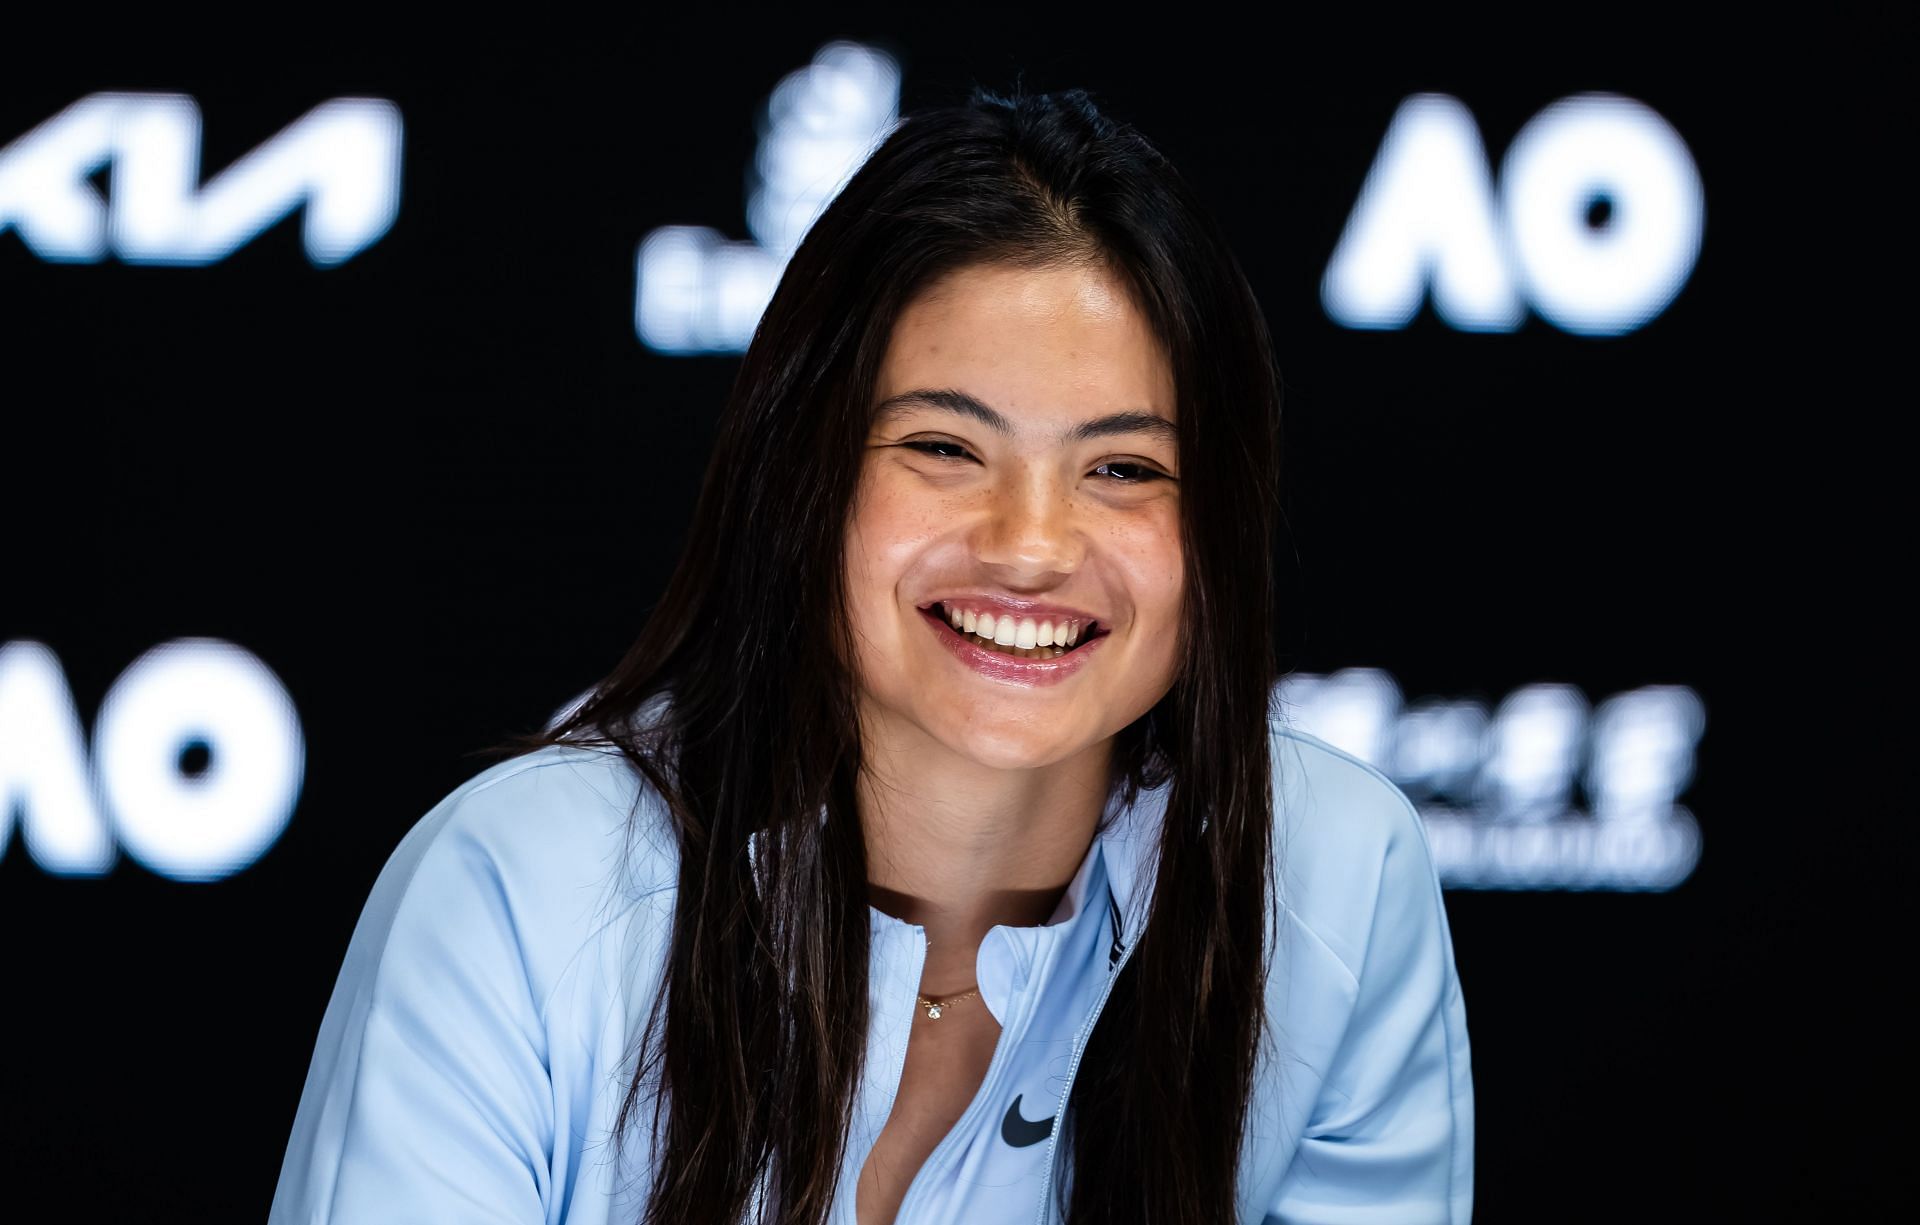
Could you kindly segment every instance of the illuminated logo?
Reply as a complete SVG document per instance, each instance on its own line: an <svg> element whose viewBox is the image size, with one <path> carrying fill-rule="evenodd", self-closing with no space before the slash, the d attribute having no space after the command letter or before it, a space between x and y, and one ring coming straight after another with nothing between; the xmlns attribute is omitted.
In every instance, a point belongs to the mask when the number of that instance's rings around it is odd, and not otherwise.
<svg viewBox="0 0 1920 1225"><path fill-rule="evenodd" d="M392 225L398 205L402 124L397 108L386 100L352 97L328 99L200 185L201 114L193 99L184 94L100 92L83 98L0 149L0 232L14 230L29 250L51 262L98 263L110 253L125 263L197 266L215 264L296 208L304 206L302 233L306 254L315 266L336 266L379 239ZM104 200L88 178L110 166L110 200Z"/></svg>
<svg viewBox="0 0 1920 1225"><path fill-rule="evenodd" d="M1560 100L1533 117L1513 141L1502 162L1496 186L1474 118L1461 102L1441 94L1418 94L1404 101L1393 118L1320 284L1323 307L1333 320L1352 329L1399 329L1408 325L1430 293L1436 314L1456 330L1505 333L1519 328L1528 307L1552 324L1571 333L1604 337L1632 332L1660 314L1677 295L1697 262L1704 228L1704 196L1698 169L1682 138L1659 114L1636 100L1608 93L1587 93Z"/></svg>
<svg viewBox="0 0 1920 1225"><path fill-rule="evenodd" d="M1379 767L1419 806L1442 883L1452 888L1669 890L1687 878L1698 862L1701 840L1694 816L1676 801L1693 777L1695 747L1705 728L1704 706L1695 692L1683 686L1651 686L1611 696L1592 710L1579 690L1565 684L1537 684L1514 691L1491 714L1478 702L1435 700L1406 705L1393 678L1376 669L1347 669L1326 677L1298 673L1283 679L1278 692L1285 721Z"/></svg>
<svg viewBox="0 0 1920 1225"><path fill-rule="evenodd" d="M640 245L636 268L635 328L641 341L656 352L675 354L744 352L794 250L820 213L897 124L900 72L890 55L856 43L837 41L820 48L810 64L785 76L769 97L751 172L745 219L754 241L731 241L710 227L681 225L656 228Z"/></svg>
<svg viewBox="0 0 1920 1225"><path fill-rule="evenodd" d="M216 881L253 863L275 842L289 821L303 781L305 754L300 720L282 683L261 660L237 645L215 639L189 637L148 650L120 675L101 705L93 731L91 769L75 705L57 657L44 644L23 640L0 644L0 856L6 853L17 820L28 855L46 872L60 876L100 876L114 868L118 846L158 875L184 881Z"/></svg>

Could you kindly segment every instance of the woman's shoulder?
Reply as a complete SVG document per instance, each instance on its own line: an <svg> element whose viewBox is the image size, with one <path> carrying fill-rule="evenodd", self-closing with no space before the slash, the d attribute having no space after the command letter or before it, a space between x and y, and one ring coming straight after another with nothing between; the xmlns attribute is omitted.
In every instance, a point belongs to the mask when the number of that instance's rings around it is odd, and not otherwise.
<svg viewBox="0 0 1920 1225"><path fill-rule="evenodd" d="M630 899L676 882L677 847L660 793L625 755L611 746L547 745L479 772L443 799L436 809L446 811L446 834L469 840L499 862L565 891L602 881Z"/></svg>
<svg viewBox="0 0 1920 1225"><path fill-rule="evenodd" d="M414 823L391 852L369 895L353 939L363 972L375 977L422 956L444 956L484 946L492 957L508 956L537 994L551 986L580 949L642 897L675 884L676 851L658 794L616 749L551 744L488 767L454 788Z"/></svg>
<svg viewBox="0 0 1920 1225"><path fill-rule="evenodd" d="M1399 903L1439 908L1441 889L1422 819L1409 797L1379 767L1277 716L1271 719L1276 879L1281 903L1322 940L1357 979L1370 935L1383 915L1397 912Z"/></svg>
<svg viewBox="0 0 1920 1225"><path fill-rule="evenodd" d="M664 827L663 807L658 793L622 753L611 747L565 744L544 746L483 769L452 790L419 819L405 839L463 848L509 871L548 881L569 882L612 866L613 842L623 845L630 831L637 842L626 866L639 875L627 885L650 887L659 856L648 852L671 851L671 846L655 846Z"/></svg>
<svg viewBox="0 0 1920 1225"><path fill-rule="evenodd" d="M596 1060L619 1046L621 982L612 976L647 894L675 873L658 852L658 797L617 751L556 744L500 762L471 776L413 821L382 867L360 914L320 1026L270 1220L428 1219L452 1204L488 1206L502 1219L540 1219L556 1155L565 1156L575 1116L557 1107L594 1097Z"/></svg>
<svg viewBox="0 0 1920 1225"><path fill-rule="evenodd" d="M1270 1219L1317 1217L1330 1204L1389 1196L1392 1219L1467 1221L1472 1207L1474 1103L1466 1012L1441 885L1421 815L1410 799L1380 768L1324 739L1274 721L1275 875L1288 930L1286 972L1270 977L1269 1005L1288 1041L1278 1101L1299 1103L1297 1145L1266 1165L1257 1200Z"/></svg>

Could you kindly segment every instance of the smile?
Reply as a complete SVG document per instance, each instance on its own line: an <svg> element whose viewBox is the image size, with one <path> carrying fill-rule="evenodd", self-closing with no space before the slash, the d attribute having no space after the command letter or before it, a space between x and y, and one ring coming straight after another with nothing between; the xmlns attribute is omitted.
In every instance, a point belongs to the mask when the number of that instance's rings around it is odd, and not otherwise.
<svg viewBox="0 0 1920 1225"><path fill-rule="evenodd" d="M1111 631L1093 620L1064 623L1042 633L1048 622L1034 618L1004 619L992 626L992 638L982 636L978 619L972 633L952 623L957 619L964 623L965 617L938 602L919 611L930 628L961 663L990 679L1031 686L1056 684L1075 673L1095 654Z"/></svg>

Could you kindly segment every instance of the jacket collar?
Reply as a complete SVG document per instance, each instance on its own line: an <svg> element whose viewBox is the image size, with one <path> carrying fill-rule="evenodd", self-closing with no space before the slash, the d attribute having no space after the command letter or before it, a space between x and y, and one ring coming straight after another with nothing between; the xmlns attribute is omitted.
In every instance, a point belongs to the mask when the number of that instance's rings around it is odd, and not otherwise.
<svg viewBox="0 0 1920 1225"><path fill-rule="evenodd" d="M1109 797L1095 841L1103 848L1109 888L1122 919L1122 941L1131 945L1144 928L1157 874L1160 837L1171 786L1171 779L1152 789L1142 788L1132 804L1123 804L1118 786ZM753 865L766 831L762 830L749 836L748 861ZM1077 912L1082 900L1063 900L1061 909L1050 923ZM1070 887L1080 886L1084 894L1085 863ZM823 825L828 819L828 808L823 804L818 815Z"/></svg>
<svg viewBox="0 0 1920 1225"><path fill-rule="evenodd" d="M1133 805L1122 804L1118 789L1109 801L1101 833L1097 836L1104 849L1110 890L1122 917L1122 940L1133 944L1144 927L1157 873L1160 837L1172 780L1154 788L1141 790Z"/></svg>

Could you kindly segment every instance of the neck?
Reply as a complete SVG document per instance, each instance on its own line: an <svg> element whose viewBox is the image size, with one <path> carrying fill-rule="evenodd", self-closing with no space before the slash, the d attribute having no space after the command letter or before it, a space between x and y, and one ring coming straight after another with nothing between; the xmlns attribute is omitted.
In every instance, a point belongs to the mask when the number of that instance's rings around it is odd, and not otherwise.
<svg viewBox="0 0 1920 1225"><path fill-rule="evenodd" d="M867 852L871 904L894 917L925 927L930 944L921 986L929 994L964 991L972 985L980 940L996 925L1036 926L1050 918L1087 854L1108 795L1111 741L1102 742L1073 757L1043 766L1009 770L984 766L928 739L917 732L868 745L857 792Z"/></svg>

